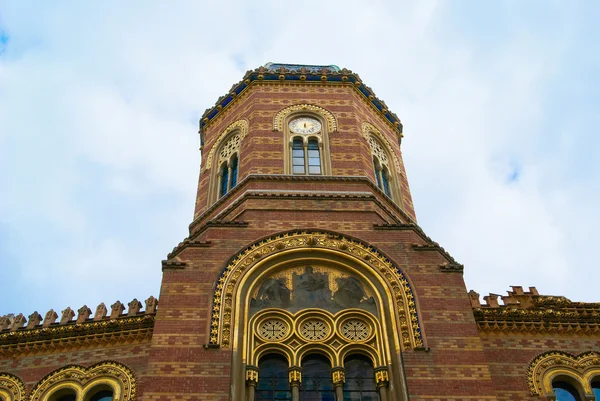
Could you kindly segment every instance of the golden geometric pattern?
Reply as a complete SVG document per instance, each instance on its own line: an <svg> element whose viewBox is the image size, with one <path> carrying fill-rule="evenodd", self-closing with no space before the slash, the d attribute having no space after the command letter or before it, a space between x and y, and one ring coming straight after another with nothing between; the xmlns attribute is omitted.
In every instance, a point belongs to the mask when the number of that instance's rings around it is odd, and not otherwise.
<svg viewBox="0 0 600 401"><path fill-rule="evenodd" d="M260 261L275 254L292 250L310 249L315 252L321 249L347 255L360 261L369 266L374 273L383 276L389 284L389 289L394 301L400 327L398 331L400 336L401 345L406 349L422 347L423 343L414 295L408 281L400 270L388 259L371 246L366 245L358 241L346 238L340 235L324 232L296 231L282 234L264 239L250 246L236 255L220 274L213 296L213 308L211 320L210 339L210 344L218 344L222 347L229 347L231 343L232 318L234 291L237 284L244 274Z"/></svg>
<svg viewBox="0 0 600 401"><path fill-rule="evenodd" d="M345 322L342 326L342 335L348 339L352 341L362 341L366 339L370 336L371 332L369 325L365 321L354 319L352 319Z"/></svg>
<svg viewBox="0 0 600 401"><path fill-rule="evenodd" d="M241 139L240 134L236 134L228 140L226 144L223 147L220 152L220 161L228 160L231 155L239 149L239 147Z"/></svg>
<svg viewBox="0 0 600 401"><path fill-rule="evenodd" d="M137 393L137 388L136 379L131 370L126 366L117 362L108 361L98 363L87 368L82 366L72 365L59 369L49 374L36 384L32 390L29 399L31 401L38 401L43 399L45 395L55 387L63 383L69 383L69 387L79 393L78 399L83 399L87 394L82 394L85 388L89 390L94 388L96 383L104 385L109 384L113 389L115 399L121 401L132 401L136 399Z"/></svg>
<svg viewBox="0 0 600 401"><path fill-rule="evenodd" d="M308 112L313 112L321 115L326 119L329 133L335 132L337 129L337 123L332 113L321 107L308 104L300 104L287 107L277 113L274 118L273 127L273 131L281 131L283 128L283 121L285 117L292 113L305 111Z"/></svg>
<svg viewBox="0 0 600 401"><path fill-rule="evenodd" d="M302 323L300 327L300 334L306 339L310 341L317 341L325 339L329 335L330 331L329 326L322 320L318 319L311 319Z"/></svg>
<svg viewBox="0 0 600 401"><path fill-rule="evenodd" d="M258 328L258 333L263 339L267 340L276 341L285 338L290 331L289 325L284 321L280 319L269 319L261 323Z"/></svg>
<svg viewBox="0 0 600 401"><path fill-rule="evenodd" d="M221 134L215 142L210 151L207 157L207 160L205 165L205 169L210 169L212 162L213 157L215 150L219 148L220 144L227 136L231 132L236 129L240 129L239 138L240 143L242 139L244 139L248 132L249 123L245 120L237 120L228 126ZM239 148L239 141L238 146Z"/></svg>
<svg viewBox="0 0 600 401"><path fill-rule="evenodd" d="M400 164L398 159L390 144L384 136L376 127L371 124L367 122L362 122L362 131L363 137L367 140L376 156L381 157L381 154L385 155L387 153L391 154L393 159L394 166L399 175L401 173ZM377 146L377 155L376 152L375 145L382 144L384 148L388 148L386 153L381 146ZM384 159L379 158L382 163ZM373 136L377 137L377 139L373 139ZM385 158L387 164L387 155Z"/></svg>
<svg viewBox="0 0 600 401"><path fill-rule="evenodd" d="M576 356L560 351L549 351L538 356L530 363L527 378L529 388L532 395L554 395L552 383L553 378L559 376L567 376L580 383L586 395L593 396L590 384L593 378L600 377L600 353L594 351L586 352Z"/></svg>

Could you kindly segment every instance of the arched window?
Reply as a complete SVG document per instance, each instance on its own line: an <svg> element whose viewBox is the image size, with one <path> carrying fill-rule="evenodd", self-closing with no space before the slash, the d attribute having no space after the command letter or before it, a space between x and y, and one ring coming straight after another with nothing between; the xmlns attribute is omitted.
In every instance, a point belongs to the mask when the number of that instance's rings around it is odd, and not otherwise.
<svg viewBox="0 0 600 401"><path fill-rule="evenodd" d="M212 148L207 156L206 169L210 169L210 182L207 199L210 205L231 191L236 186L238 182L240 163L240 150L243 138L246 136L248 129L248 123L242 120L238 120L229 126L216 141Z"/></svg>
<svg viewBox="0 0 600 401"><path fill-rule="evenodd" d="M288 378L288 361L282 356L278 354L268 354L260 359L259 364L259 368L258 381L255 394L255 401L272 401L277 400L283 401L292 400Z"/></svg>
<svg viewBox="0 0 600 401"><path fill-rule="evenodd" d="M391 198L399 198L398 187L394 178L393 168L394 164L391 161L391 157L387 154L389 153L381 143L371 135L368 140L372 151L374 173L377 185L385 194L387 196Z"/></svg>
<svg viewBox="0 0 600 401"><path fill-rule="evenodd" d="M112 401L114 396L113 391L109 390L101 390L95 393L94 393L90 399L90 401Z"/></svg>
<svg viewBox="0 0 600 401"><path fill-rule="evenodd" d="M329 155L329 141L328 137L332 124L323 114L301 111L287 114L282 119L282 124L281 128L284 132L285 143L284 154L285 161L284 170L284 174L305 175L326 175L331 174L331 167Z"/></svg>
<svg viewBox="0 0 600 401"><path fill-rule="evenodd" d="M303 379L300 389L300 401L335 401L335 392L332 380L331 367L329 360L325 357L319 354L312 354L305 357L302 361L302 375Z"/></svg>
<svg viewBox="0 0 600 401"><path fill-rule="evenodd" d="M375 378L373 365L369 358L359 355L352 355L346 359L344 364L346 379L344 390L344 401L374 401L379 400Z"/></svg>
<svg viewBox="0 0 600 401"><path fill-rule="evenodd" d="M576 388L571 384L565 381L553 381L553 388L556 395L556 401L581 401Z"/></svg>

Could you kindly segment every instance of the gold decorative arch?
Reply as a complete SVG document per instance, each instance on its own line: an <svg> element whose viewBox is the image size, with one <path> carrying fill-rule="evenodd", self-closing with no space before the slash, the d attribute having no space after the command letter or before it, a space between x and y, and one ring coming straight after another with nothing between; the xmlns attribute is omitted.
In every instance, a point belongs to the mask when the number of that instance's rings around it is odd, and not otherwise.
<svg viewBox="0 0 600 401"><path fill-rule="evenodd" d="M25 390L23 382L20 378L14 375L7 373L0 373L0 399L7 401L20 401L25 400Z"/></svg>
<svg viewBox="0 0 600 401"><path fill-rule="evenodd" d="M388 154L392 156L394 166L398 174L401 174L400 164L398 159L389 142L384 136L381 131L371 124L367 122L362 122L362 135L368 142L372 134L376 139L379 142L385 147Z"/></svg>
<svg viewBox="0 0 600 401"><path fill-rule="evenodd" d="M390 307L395 307L399 326L395 331L401 334L400 342L404 349L422 347L423 341L413 291L408 281L402 272L388 259L373 247L337 234L325 232L298 231L281 234L264 239L248 247L236 255L220 274L213 296L213 304L211 320L210 343L224 347L231 347L233 306L236 285L244 274L249 271L262 260L273 257L279 253L307 249L338 254L360 262L368 267L375 276L382 279L389 290Z"/></svg>
<svg viewBox="0 0 600 401"><path fill-rule="evenodd" d="M591 382L595 377L600 377L600 353L596 352L587 352L575 356L571 354L559 351L550 351L537 356L530 364L527 377L529 389L532 395L554 395L554 391L552 385L552 380L558 376L568 377L580 384L586 395L592 395Z"/></svg>
<svg viewBox="0 0 600 401"><path fill-rule="evenodd" d="M335 118L332 113L325 109L321 107L313 105L307 104L300 104L287 107L277 113L274 118L273 126L275 131L282 131L283 127L283 122L288 115L297 112L313 112L319 114L325 118L327 122L328 132L331 133L337 130L337 123Z"/></svg>
<svg viewBox="0 0 600 401"><path fill-rule="evenodd" d="M205 165L205 169L210 169L212 164L212 160L215 152L219 147L222 141L234 130L239 129L240 131L240 141L244 139L248 132L249 124L247 120L238 120L229 125L221 134L215 142L210 151Z"/></svg>
<svg viewBox="0 0 600 401"><path fill-rule="evenodd" d="M137 386L136 379L132 371L126 366L117 362L111 361L105 361L93 365L88 368L76 365L71 365L57 370L49 374L36 384L32 390L29 401L47 401L52 393L61 389L69 388L73 390L82 397L90 390L97 386L112 387L114 394L114 399L120 401L131 401L136 400L137 392Z"/></svg>

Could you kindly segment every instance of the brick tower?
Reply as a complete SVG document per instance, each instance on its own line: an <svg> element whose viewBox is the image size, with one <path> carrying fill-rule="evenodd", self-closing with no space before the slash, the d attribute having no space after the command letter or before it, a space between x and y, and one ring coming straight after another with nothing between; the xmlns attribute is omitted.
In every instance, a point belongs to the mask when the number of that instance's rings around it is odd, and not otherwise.
<svg viewBox="0 0 600 401"><path fill-rule="evenodd" d="M418 228L401 154L402 124L353 72L333 66L268 64L249 73L201 117L200 128L202 159L194 218L189 236L174 249L163 263L163 280L145 392L147 399L157 400L166 391L184 399L221 400L288 399L356 399L407 400L409 388L414 400L465 394L485 398L494 394L463 279L461 266Z"/></svg>

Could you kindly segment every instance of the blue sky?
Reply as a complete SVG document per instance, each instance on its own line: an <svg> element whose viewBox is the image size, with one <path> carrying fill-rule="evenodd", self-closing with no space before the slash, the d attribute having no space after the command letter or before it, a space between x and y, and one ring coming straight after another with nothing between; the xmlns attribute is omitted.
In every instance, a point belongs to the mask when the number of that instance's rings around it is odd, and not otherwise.
<svg viewBox="0 0 600 401"><path fill-rule="evenodd" d="M302 2L302 7L284 2L151 2L56 2L31 5L18 1L0 1L0 283L0 314L77 308L159 295L161 259L186 235L192 217L199 162L197 123L200 115L249 70L270 61L312 64L334 64L355 70L404 122L403 153L419 222L425 231L464 265L467 287L482 293L504 293L511 285L536 286L541 293L566 296L575 301L600 301L596 291L598 276L594 252L600 216L600 140L596 134L600 113L599 5L595 2L521 1L487 2L426 0L417 2L387 1Z"/></svg>

